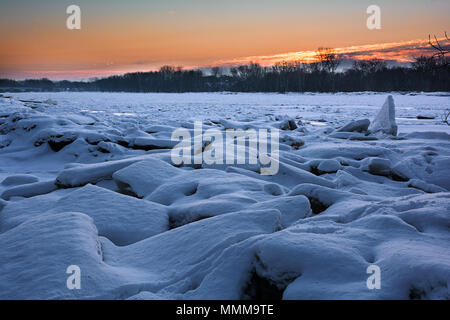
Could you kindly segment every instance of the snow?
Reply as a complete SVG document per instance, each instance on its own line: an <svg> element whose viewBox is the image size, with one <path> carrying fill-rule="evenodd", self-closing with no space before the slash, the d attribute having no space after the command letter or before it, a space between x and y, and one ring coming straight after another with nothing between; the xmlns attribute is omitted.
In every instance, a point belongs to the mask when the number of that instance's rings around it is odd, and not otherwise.
<svg viewBox="0 0 450 320"><path fill-rule="evenodd" d="M136 195L141 198L142 198L150 194L167 180L176 176L182 173L181 170L159 159L150 158L146 160L138 162L115 172L112 177L119 187L126 190L128 188Z"/></svg>
<svg viewBox="0 0 450 320"><path fill-rule="evenodd" d="M4 210L1 221L2 227L2 231L7 226L11 227L21 223L31 217L46 213L58 213L65 212L71 209L74 212L82 212L93 218L96 225L101 235L106 235L112 242L122 245L130 244L167 230L168 228L168 222L167 209L157 204L122 195L96 186L89 185L85 187L72 192L56 201L44 198L37 202L27 202L32 205L32 208L22 206L22 201L9 203Z"/></svg>
<svg viewBox="0 0 450 320"><path fill-rule="evenodd" d="M320 163L317 167L318 170L322 173L334 173L343 168L339 161L332 159L328 159L320 162Z"/></svg>
<svg viewBox="0 0 450 320"><path fill-rule="evenodd" d="M38 182L39 180L38 178L32 175L20 174L16 175L9 176L2 181L1 184L5 186L14 186Z"/></svg>
<svg viewBox="0 0 450 320"><path fill-rule="evenodd" d="M89 183L96 183L103 180L112 178L113 173L134 163L140 160L138 158L133 158L129 159L125 159L116 161L112 161L103 163L83 165L65 169L57 176L56 180L56 184L62 187L67 188L81 186L85 185Z"/></svg>
<svg viewBox="0 0 450 320"><path fill-rule="evenodd" d="M21 185L7 189L1 194L1 198L8 200L13 197L26 197L26 198L35 196L43 194L49 193L56 190L57 186L55 185L54 181L46 181L27 184Z"/></svg>
<svg viewBox="0 0 450 320"><path fill-rule="evenodd" d="M450 127L440 122L440 114L450 107L448 93L377 94L368 92L329 94L229 94L21 93L8 94L11 98L0 97L0 299L410 299L449 299L450 255ZM260 175L260 164L173 164L170 151L179 142L170 140L174 129L185 128L194 139L194 121L201 121L204 130L213 129L223 132L228 129L280 129L279 172L273 175ZM72 265L80 266L81 290L68 290L66 268ZM368 290L367 267L377 265L381 271L381 290ZM208 151L213 145L196 149L197 156Z"/></svg>

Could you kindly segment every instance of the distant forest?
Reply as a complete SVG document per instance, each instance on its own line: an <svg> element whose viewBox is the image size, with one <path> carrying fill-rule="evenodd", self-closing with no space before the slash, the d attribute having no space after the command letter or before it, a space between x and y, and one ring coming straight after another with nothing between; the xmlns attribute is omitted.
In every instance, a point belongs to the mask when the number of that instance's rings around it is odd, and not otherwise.
<svg viewBox="0 0 450 320"><path fill-rule="evenodd" d="M450 91L450 58L441 53L430 57L424 56L418 57L409 66L399 67L388 67L385 61L376 59L364 61L354 61L350 68L338 71L340 61L337 55L330 49L318 49L318 62L313 63L285 62L278 63L270 67L263 67L256 63L252 63L227 69L215 67L206 72L201 70L184 70L180 67L164 66L158 71L150 72L140 72L117 75L85 82L77 81L51 81L47 79L17 81L6 79L0 79L0 90L4 92L25 91L88 91L121 92L213 92L221 91L238 92L343 92L366 91L384 92L389 91Z"/></svg>

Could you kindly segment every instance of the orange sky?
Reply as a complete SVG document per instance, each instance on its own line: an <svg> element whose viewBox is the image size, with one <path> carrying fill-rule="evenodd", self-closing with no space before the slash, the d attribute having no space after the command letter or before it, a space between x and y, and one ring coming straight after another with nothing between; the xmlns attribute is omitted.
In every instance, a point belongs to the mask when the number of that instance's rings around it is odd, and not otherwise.
<svg viewBox="0 0 450 320"><path fill-rule="evenodd" d="M382 30L371 31L366 28L366 9L373 1L342 1L262 0L183 0L141 0L77 1L82 11L82 30L70 30L66 28L66 7L73 2L44 0L30 2L23 0L8 1L0 0L0 77L22 78L83 79L125 72L154 70L165 64L182 65L186 68L228 65L257 61L267 65L277 61L298 59L307 61L314 57L315 49L322 46L334 48L346 57L358 59L372 57L401 61L410 61L414 57L427 52L427 37L429 33L442 36L444 30L450 31L448 15L450 11L450 0L417 0L378 1L382 11Z"/></svg>

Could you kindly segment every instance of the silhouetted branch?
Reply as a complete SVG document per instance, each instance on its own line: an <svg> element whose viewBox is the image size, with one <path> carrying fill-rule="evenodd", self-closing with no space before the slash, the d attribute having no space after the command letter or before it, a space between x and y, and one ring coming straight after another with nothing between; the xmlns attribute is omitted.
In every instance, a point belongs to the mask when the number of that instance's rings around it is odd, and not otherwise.
<svg viewBox="0 0 450 320"><path fill-rule="evenodd" d="M441 118L442 118L442 122L450 126L449 120L450 116L450 110L448 109L447 109L444 114L443 114Z"/></svg>
<svg viewBox="0 0 450 320"><path fill-rule="evenodd" d="M433 43L431 39L431 35L429 35L429 43L434 49L438 51L438 52L433 55L436 56L443 57L450 52L449 49L447 49L443 47L442 46L436 36L437 35L434 35L434 39L435 43ZM450 41L448 37L446 32L444 32L446 40L449 41Z"/></svg>

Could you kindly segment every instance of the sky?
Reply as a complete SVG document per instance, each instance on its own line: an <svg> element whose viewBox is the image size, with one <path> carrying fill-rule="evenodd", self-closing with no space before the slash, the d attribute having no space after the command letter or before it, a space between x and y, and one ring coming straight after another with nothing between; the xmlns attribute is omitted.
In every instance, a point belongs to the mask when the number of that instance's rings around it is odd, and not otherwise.
<svg viewBox="0 0 450 320"><path fill-rule="evenodd" d="M427 39L429 34L443 37L445 31L450 32L450 0L316 0L312 1L300 0L102 0L0 0L0 78L15 78L85 79L129 72L156 70L163 65L182 66L186 69L216 66L227 66L254 61L267 65L283 60L313 61L317 47L333 47L346 58L361 59L374 57L403 62L409 61L423 53L429 53ZM66 8L73 3L81 8L81 30L69 30L66 26L67 15ZM366 25L367 7L374 4L381 8L381 30L369 30Z"/></svg>

